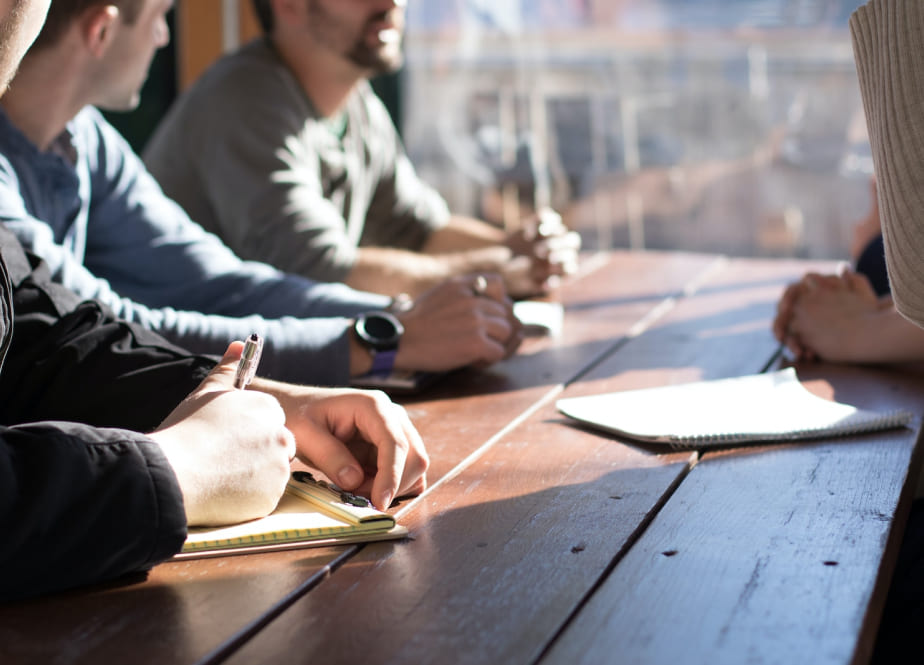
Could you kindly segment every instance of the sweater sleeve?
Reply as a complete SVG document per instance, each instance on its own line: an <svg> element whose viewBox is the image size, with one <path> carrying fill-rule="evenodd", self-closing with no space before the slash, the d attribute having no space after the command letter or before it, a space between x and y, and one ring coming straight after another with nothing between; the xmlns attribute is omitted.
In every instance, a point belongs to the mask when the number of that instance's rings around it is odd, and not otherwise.
<svg viewBox="0 0 924 665"><path fill-rule="evenodd" d="M299 383L345 385L349 378L349 321L360 312L384 308L390 300L382 295L358 292L340 284L319 284L298 276L284 274L264 264L240 260L214 236L205 232L163 193L124 141L92 108L80 113L72 127L86 154L75 174L86 174L82 186L92 193L87 233L86 264L55 235L50 225L29 211L46 202L34 186L27 186L28 166L0 158L0 222L13 231L24 246L45 260L54 279L85 298L99 300L121 318L141 325L192 352L221 355L229 342L259 332L268 340L260 373L275 379Z"/></svg>
<svg viewBox="0 0 924 665"><path fill-rule="evenodd" d="M240 256L269 263L285 271L321 281L344 281L354 267L359 246L394 247L419 251L432 231L445 225L450 217L446 202L417 176L385 107L366 83L359 84L344 105L344 132L332 131L330 119L322 117L270 46L260 40L221 60L175 103L147 144L144 160L165 191L206 228L216 233Z"/></svg>
<svg viewBox="0 0 924 665"><path fill-rule="evenodd" d="M924 3L905 0L873 0L853 13L850 24L859 81L869 133L877 181L880 213L889 278L896 308L905 317L920 326L924 326L924 185Z"/></svg>

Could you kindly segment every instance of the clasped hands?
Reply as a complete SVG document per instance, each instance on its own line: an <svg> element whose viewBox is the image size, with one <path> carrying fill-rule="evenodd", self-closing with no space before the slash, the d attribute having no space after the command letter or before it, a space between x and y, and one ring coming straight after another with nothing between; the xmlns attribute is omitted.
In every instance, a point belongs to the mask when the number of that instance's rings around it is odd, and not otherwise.
<svg viewBox="0 0 924 665"><path fill-rule="evenodd" d="M799 360L823 360L833 362L860 362L870 354L869 344L876 342L869 334L874 331L878 315L892 307L890 298L879 299L865 275L846 269L835 275L807 274L799 281L788 286L778 304L776 317L773 323L773 335Z"/></svg>
<svg viewBox="0 0 924 665"><path fill-rule="evenodd" d="M561 277L571 274L577 269L578 255L581 245L580 235L568 230L559 214L550 208L544 208L523 222L520 229L509 234L506 243L513 256L503 270L506 287L511 296L517 298L543 294L556 286Z"/></svg>

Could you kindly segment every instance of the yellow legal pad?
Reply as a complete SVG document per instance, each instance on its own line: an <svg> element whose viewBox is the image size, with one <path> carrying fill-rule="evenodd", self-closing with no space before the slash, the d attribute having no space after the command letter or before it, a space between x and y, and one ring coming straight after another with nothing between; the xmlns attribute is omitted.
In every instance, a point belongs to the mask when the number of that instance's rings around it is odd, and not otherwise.
<svg viewBox="0 0 924 665"><path fill-rule="evenodd" d="M197 528L191 528L181 552L174 557L179 559L330 545L404 538L408 534L407 529L397 524L392 516L376 509L366 500L315 479L308 472L295 472L274 512L263 518L229 526Z"/></svg>

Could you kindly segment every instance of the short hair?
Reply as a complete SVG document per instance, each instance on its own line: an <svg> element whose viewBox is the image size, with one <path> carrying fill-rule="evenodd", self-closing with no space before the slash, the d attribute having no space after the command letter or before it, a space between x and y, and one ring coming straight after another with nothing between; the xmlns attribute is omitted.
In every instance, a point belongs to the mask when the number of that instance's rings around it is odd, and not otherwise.
<svg viewBox="0 0 924 665"><path fill-rule="evenodd" d="M270 35L274 28L274 15L272 6L270 0L252 0L252 6L257 19L265 35Z"/></svg>
<svg viewBox="0 0 924 665"><path fill-rule="evenodd" d="M36 51L42 48L56 44L74 19L91 7L110 5L116 6L119 10L121 19L127 24L131 25L136 21L144 6L145 0L53 0L50 5L44 25L39 35L30 50Z"/></svg>

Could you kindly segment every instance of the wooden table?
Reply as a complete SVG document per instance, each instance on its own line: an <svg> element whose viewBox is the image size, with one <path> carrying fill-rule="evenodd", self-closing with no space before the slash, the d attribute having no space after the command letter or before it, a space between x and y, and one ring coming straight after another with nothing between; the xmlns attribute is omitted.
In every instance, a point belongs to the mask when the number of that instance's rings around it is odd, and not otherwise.
<svg viewBox="0 0 924 665"><path fill-rule="evenodd" d="M868 658L921 463L917 444L924 407L924 385L913 371L817 365L796 368L804 384L819 394L869 408L909 407L918 416L908 429L842 439L714 452L661 454L571 425L553 408L556 398L753 373L777 366L779 355L768 329L782 286L809 267L805 262L741 259L678 253L617 253L590 257L558 294L567 309L561 336L529 339L516 357L485 372L458 372L406 406L427 443L433 461L428 492L394 509L413 537L405 542L302 550L161 564L144 577L0 608L0 663L401 663L569 664L576 663L864 663Z"/></svg>

